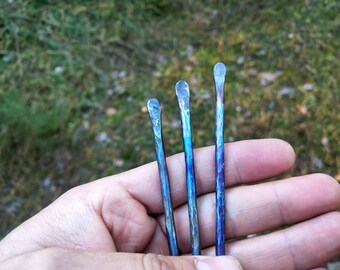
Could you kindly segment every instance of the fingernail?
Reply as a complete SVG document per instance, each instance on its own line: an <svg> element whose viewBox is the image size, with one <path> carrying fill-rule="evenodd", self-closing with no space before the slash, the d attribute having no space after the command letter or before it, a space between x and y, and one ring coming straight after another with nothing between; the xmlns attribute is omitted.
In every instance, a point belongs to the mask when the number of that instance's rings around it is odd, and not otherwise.
<svg viewBox="0 0 340 270"><path fill-rule="evenodd" d="M224 269L233 270L241 270L243 269L240 264L234 257L230 256L217 256L219 257L202 258L198 258L197 262L196 263L196 270L226 270Z"/></svg>

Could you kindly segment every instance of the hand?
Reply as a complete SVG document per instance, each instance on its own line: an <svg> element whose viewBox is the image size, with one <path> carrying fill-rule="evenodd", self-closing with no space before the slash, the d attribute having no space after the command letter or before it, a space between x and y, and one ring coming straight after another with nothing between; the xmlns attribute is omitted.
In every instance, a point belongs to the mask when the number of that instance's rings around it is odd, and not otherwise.
<svg viewBox="0 0 340 270"><path fill-rule="evenodd" d="M155 162L118 175L108 177L73 188L35 216L23 223L0 242L0 269L7 269L164 269L241 269L238 260L244 269L280 270L299 269L310 269L319 267L332 258L340 255L340 214L338 210L340 206L340 185L331 177L321 174L308 175L276 181L246 185L276 176L290 169L294 163L295 156L291 146L282 141L274 139L235 142L225 145L226 175L226 183L228 187L226 194L226 236L231 242L226 245L227 254L232 256L208 257L214 254L215 229L214 184L214 146L195 150L195 162L202 251L205 256L197 257L188 256L172 257L168 256L167 241L164 232L163 212L157 166ZM168 164L179 248L184 253L190 254L190 240L186 199L184 154L179 154L168 158ZM276 231L250 238L237 240L251 234L257 234L277 228Z"/></svg>

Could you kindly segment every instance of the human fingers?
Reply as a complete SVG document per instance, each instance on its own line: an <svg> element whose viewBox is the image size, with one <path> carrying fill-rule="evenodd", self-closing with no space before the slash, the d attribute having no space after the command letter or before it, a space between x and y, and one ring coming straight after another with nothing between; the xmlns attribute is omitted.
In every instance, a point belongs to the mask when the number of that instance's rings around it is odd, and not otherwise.
<svg viewBox="0 0 340 270"><path fill-rule="evenodd" d="M279 175L291 168L295 160L295 155L291 146L287 143L281 140L275 139L265 139L261 140L252 140L230 143L225 145L225 167L226 185L230 186L258 181ZM149 213L160 213L163 211L160 190L160 186L157 166L155 162L112 177L105 178L105 180L100 182L101 185L106 185L109 192L112 181L116 181L126 189L132 196L143 204ZM213 191L215 187L215 164L214 157L215 150L214 146L197 149L195 151L195 167L196 181L198 196ZM171 191L173 203L174 207L185 203L187 199L185 176L185 165L183 152L168 158L167 161L169 172ZM94 185L99 185L99 183L91 183Z"/></svg>
<svg viewBox="0 0 340 270"><path fill-rule="evenodd" d="M340 220L340 212L331 212L295 225L286 229L248 239L233 242L226 245L226 254L236 257L241 263L244 269L250 270L254 269L269 270L275 269L280 270L312 269L324 264L333 258L340 255L340 232L339 228ZM204 255L214 255L214 247L203 250Z"/></svg>
<svg viewBox="0 0 340 270"><path fill-rule="evenodd" d="M313 174L276 181L247 186L242 186L229 189L226 193L226 233L227 239L244 236L303 221L325 213L338 210L340 207L340 186L332 177L322 174ZM198 206L201 237L201 244L203 248L215 244L215 193L210 193L198 198ZM176 223L179 246L184 253L190 251L190 237L187 205L183 205L174 210L175 220L181 221ZM164 216L159 216L158 221L164 229ZM154 244L150 244L149 251L152 252Z"/></svg>
<svg viewBox="0 0 340 270"><path fill-rule="evenodd" d="M64 249L50 248L22 255L11 259L0 264L2 270L44 269L53 270L90 270L94 269L101 270L147 270L159 270L163 269L176 270L180 270L184 269L189 270L222 270L226 269L231 270L242 270L242 267L236 259L230 256L214 257L207 257L203 256L195 257L190 256L174 257L158 255L150 253L146 254L120 253L108 253L90 252L82 250L70 250Z"/></svg>

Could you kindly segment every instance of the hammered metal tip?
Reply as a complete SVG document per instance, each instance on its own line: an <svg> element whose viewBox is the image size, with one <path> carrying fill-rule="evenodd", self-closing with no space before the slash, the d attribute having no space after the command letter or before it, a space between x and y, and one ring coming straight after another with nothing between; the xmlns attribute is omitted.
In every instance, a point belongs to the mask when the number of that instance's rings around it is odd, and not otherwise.
<svg viewBox="0 0 340 270"><path fill-rule="evenodd" d="M225 77L227 70L226 65L221 62L217 62L219 63L216 63L213 69L214 78L215 77Z"/></svg>
<svg viewBox="0 0 340 270"><path fill-rule="evenodd" d="M175 87L176 91L177 98L178 97L189 97L189 86L187 82L183 80L181 80L177 82Z"/></svg>
<svg viewBox="0 0 340 270"><path fill-rule="evenodd" d="M156 98L153 98L149 99L147 103L147 107L149 111L156 109L159 110L161 107L160 103Z"/></svg>

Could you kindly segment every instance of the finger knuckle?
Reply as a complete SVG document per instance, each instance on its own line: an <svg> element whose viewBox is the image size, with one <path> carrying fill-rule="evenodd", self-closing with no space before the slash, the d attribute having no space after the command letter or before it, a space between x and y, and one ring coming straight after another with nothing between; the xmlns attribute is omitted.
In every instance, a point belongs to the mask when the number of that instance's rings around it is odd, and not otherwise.
<svg viewBox="0 0 340 270"><path fill-rule="evenodd" d="M175 265L167 258L163 256L154 254L145 254L143 257L142 262L143 260L143 270L173 270L175 269Z"/></svg>

